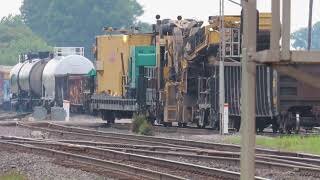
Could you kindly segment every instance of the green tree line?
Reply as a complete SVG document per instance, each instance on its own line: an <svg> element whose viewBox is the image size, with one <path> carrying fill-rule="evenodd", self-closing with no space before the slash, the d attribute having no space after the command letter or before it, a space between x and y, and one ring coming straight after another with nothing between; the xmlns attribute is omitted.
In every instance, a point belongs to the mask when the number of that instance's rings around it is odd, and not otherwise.
<svg viewBox="0 0 320 180"><path fill-rule="evenodd" d="M52 49L43 39L33 33L31 29L25 25L20 16L13 16L9 15L8 17L5 17L0 20L0 65L15 65L18 61L19 54L32 51L34 52L48 50Z"/></svg>
<svg viewBox="0 0 320 180"><path fill-rule="evenodd" d="M137 21L137 17L141 16L144 12L141 5L135 0L74 0L70 1L56 0L24 0L21 8L21 12L23 19L30 28L38 35L45 39L51 46L85 46L87 57L92 58L91 53L91 49L95 41L95 36L102 34L105 26L116 28L128 28L134 24L139 24L146 27L146 24Z"/></svg>
<svg viewBox="0 0 320 180"><path fill-rule="evenodd" d="M307 28L303 28L297 31L292 34L293 43L293 47L297 49L307 49L308 42L307 44L308 29ZM319 50L320 48L320 22L318 22L312 26L312 38L311 49L315 50Z"/></svg>

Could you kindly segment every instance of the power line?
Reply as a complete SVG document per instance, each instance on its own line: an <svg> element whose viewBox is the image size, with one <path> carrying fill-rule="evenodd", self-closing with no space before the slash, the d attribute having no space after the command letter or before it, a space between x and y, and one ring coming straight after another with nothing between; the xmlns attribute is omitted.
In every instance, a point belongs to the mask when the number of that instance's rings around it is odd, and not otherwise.
<svg viewBox="0 0 320 180"><path fill-rule="evenodd" d="M241 3L239 3L233 0L227 0L230 2L237 5L242 6Z"/></svg>

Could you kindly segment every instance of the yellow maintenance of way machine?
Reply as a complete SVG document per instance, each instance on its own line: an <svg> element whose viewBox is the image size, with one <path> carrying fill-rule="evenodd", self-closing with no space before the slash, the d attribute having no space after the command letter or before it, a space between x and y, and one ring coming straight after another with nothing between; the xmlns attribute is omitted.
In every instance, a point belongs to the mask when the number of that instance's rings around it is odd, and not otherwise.
<svg viewBox="0 0 320 180"><path fill-rule="evenodd" d="M170 127L174 121L182 126L195 122L200 127L211 126L218 129L219 119L217 115L219 103L216 98L218 77L217 72L217 67L220 51L220 37L219 26L220 20L218 16L209 17L209 25L203 26L203 22L180 17L176 20L165 19L161 20L157 15L157 22L153 27L153 33L148 34L131 32L108 32L104 35L96 36L96 53L97 84L96 93L92 96L91 111L102 114L102 118L112 123L117 118L131 118L134 113L145 113L152 122L156 121ZM240 99L239 74L240 51L241 47L241 16L224 16L226 52L226 81L227 87L226 100L230 105L231 126L237 129L240 109L236 101ZM259 20L259 40L263 43L265 38L269 38L269 33L271 18L270 14L261 13ZM268 112L261 112L261 116L267 121L273 117L272 104L273 97L266 95L261 106L269 108ZM263 66L261 75L270 76L269 80L272 81L272 71ZM271 84L265 82L260 84L262 89ZM258 43L260 49L269 44ZM267 101L270 104L262 104Z"/></svg>

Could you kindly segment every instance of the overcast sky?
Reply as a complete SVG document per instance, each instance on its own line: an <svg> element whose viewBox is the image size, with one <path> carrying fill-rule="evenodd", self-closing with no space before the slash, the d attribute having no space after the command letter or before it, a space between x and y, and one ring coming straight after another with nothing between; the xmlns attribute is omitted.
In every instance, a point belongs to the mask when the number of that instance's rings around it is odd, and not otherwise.
<svg viewBox="0 0 320 180"><path fill-rule="evenodd" d="M145 13L140 19L140 20L151 23L154 23L155 15L160 14L162 18L176 18L179 14L186 18L195 18L199 20L207 21L209 15L219 15L219 0L187 0L183 1L179 0L136 0L144 7ZM308 0L292 0L293 9L292 12L292 29L295 30L307 26L308 8ZM0 18L9 14L19 14L19 7L21 6L22 0L0 0ZM226 0L225 5L225 14L239 14L240 8L236 5L234 5ZM270 0L258 0L258 7L261 12L270 12ZM314 0L314 22L320 21L320 12L316 10L320 10L320 0ZM236 0L234 1L240 2L240 0Z"/></svg>

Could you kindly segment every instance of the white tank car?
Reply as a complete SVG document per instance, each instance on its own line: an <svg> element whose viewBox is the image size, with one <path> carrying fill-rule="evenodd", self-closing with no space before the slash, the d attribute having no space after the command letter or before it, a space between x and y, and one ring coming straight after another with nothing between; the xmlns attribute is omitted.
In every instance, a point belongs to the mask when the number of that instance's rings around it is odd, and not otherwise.
<svg viewBox="0 0 320 180"><path fill-rule="evenodd" d="M24 91L34 95L38 97L41 97L42 93L42 73L45 66L47 62L46 60L34 59L33 60L27 61L21 69L19 73L19 78L18 82L20 89Z"/></svg>
<svg viewBox="0 0 320 180"><path fill-rule="evenodd" d="M64 57L58 56L48 62L44 69L43 73L43 77L42 81L44 90L44 99L49 100L54 100L56 95L56 78L61 77L63 77L71 75L87 75L91 70L95 69L93 63L88 59L83 56L79 55L69 55Z"/></svg>

